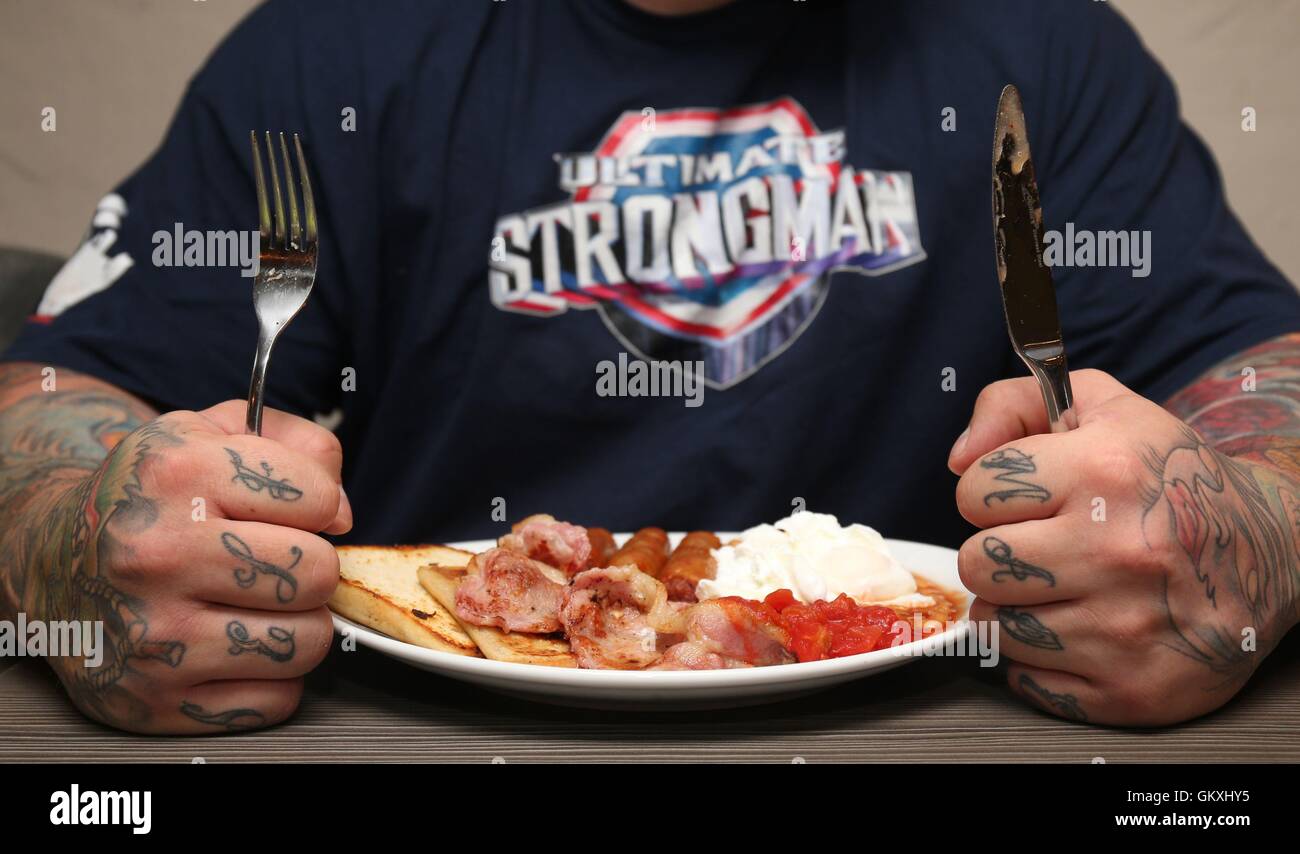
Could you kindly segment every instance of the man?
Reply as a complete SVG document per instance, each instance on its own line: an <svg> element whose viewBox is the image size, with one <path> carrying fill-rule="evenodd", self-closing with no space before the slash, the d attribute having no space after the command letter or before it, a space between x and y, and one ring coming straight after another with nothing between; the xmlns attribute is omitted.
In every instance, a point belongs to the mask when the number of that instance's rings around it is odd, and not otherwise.
<svg viewBox="0 0 1300 854"><path fill-rule="evenodd" d="M513 519L537 511L608 527L744 528L805 505L902 537L957 545L976 620L999 620L1011 691L1047 712L1089 722L1148 725L1183 721L1226 703L1296 621L1300 471L1300 300L1227 211L1211 157L1179 120L1173 86L1106 4L820 3L661 0L358 5L285 0L258 9L194 79L160 151L118 190L113 217L93 231L112 274L58 280L0 369L0 560L6 609L36 619L105 619L110 647L98 669L67 658L53 663L76 706L109 725L145 732L206 732L271 724L288 717L331 639L325 603L338 572L327 534L365 543L463 539L498 534L502 505ZM245 230L255 221L248 130L267 127L302 132L312 161L322 236L320 273L308 307L281 336L271 366L264 437L242 436L242 392L255 335L247 277L167 245L173 233ZM1078 431L1048 435L1039 391L1009 351L991 261L989 161L993 106L1007 81L1023 91L1048 227L1059 235L1056 277L1065 336L1075 368ZM667 388L636 383L642 363L669 363ZM342 409L338 438L307 418Z"/></svg>

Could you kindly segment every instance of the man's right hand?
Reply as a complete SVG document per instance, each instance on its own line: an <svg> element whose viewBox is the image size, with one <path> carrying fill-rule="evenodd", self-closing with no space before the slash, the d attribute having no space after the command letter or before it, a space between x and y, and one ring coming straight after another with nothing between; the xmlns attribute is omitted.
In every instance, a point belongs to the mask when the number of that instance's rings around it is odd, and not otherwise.
<svg viewBox="0 0 1300 854"><path fill-rule="evenodd" d="M102 661L92 668L73 656L50 660L76 706L91 717L118 728L151 733L209 733L266 726L290 717L300 701L303 676L324 659L333 635L326 602L336 586L339 570L336 549L316 532L343 533L352 526L351 509L341 488L342 451L336 436L314 423L279 411L265 411L263 437L243 435L244 401L230 401L200 412L172 411L138 428L117 444L95 475L66 495L45 523L46 551L27 576L27 619L103 621Z"/></svg>

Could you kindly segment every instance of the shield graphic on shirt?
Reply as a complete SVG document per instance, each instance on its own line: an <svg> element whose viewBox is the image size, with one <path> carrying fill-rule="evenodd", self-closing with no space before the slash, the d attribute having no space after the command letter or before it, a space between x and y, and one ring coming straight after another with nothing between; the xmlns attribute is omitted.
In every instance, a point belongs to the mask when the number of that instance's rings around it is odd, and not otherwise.
<svg viewBox="0 0 1300 854"><path fill-rule="evenodd" d="M794 98L725 110L703 108L623 113L592 154L560 156L562 184L572 190L569 203L499 220L498 232L532 273L516 287L494 287L493 300L502 309L552 316L571 308L598 310L607 328L631 352L644 359L703 363L705 383L723 389L748 377L795 342L815 318L826 297L832 271L848 269L874 276L923 259L909 173L855 169L843 162L843 133L821 133ZM543 221L552 227L550 247L539 237Z"/></svg>

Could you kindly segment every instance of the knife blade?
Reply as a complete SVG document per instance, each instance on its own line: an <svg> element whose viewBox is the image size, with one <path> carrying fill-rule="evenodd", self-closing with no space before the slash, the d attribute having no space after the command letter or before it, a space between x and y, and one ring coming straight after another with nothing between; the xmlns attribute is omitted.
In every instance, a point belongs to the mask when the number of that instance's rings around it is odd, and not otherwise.
<svg viewBox="0 0 1300 854"><path fill-rule="evenodd" d="M993 208L995 258L1008 332L1014 349L1040 383L1052 433L1077 427L1051 268L1045 263L1041 205L1020 94L1014 85L1008 84L1002 91L997 108L992 163Z"/></svg>

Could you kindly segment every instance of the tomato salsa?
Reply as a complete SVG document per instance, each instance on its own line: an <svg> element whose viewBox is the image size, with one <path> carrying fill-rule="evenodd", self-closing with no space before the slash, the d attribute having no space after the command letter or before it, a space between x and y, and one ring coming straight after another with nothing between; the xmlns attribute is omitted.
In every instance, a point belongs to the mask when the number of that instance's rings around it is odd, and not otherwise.
<svg viewBox="0 0 1300 854"><path fill-rule="evenodd" d="M835 658L888 648L899 631L893 625L901 621L893 609L882 606L862 606L844 594L831 601L819 600L809 604L798 601L790 589L780 589L768 595L763 604L774 611L791 638L790 649L801 662Z"/></svg>
<svg viewBox="0 0 1300 854"><path fill-rule="evenodd" d="M893 608L880 605L861 605L843 593L832 601L819 600L810 604L798 601L790 589L779 589L768 595L763 601L743 600L759 620L784 630L789 639L787 646L800 662L831 659L884 649L914 640L912 626Z"/></svg>

